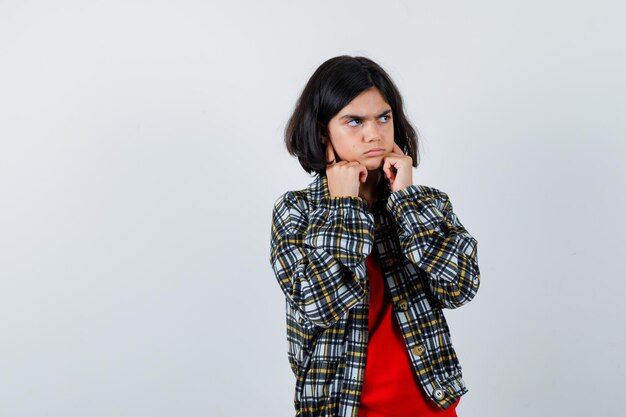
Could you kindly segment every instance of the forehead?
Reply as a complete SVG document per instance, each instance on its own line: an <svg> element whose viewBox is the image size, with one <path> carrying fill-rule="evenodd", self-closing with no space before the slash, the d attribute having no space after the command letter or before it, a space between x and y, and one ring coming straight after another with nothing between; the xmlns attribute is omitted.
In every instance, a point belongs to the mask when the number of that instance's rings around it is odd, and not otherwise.
<svg viewBox="0 0 626 417"><path fill-rule="evenodd" d="M338 116L345 114L376 115L386 110L390 109L390 106L377 88L374 87L364 91L355 97L350 103L340 110Z"/></svg>

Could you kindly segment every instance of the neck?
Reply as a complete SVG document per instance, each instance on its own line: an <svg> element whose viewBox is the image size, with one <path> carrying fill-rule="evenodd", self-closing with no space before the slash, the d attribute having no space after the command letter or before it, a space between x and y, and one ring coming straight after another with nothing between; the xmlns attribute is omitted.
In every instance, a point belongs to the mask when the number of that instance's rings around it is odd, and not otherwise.
<svg viewBox="0 0 626 417"><path fill-rule="evenodd" d="M365 183L360 186L359 197L364 199L370 203L370 206L374 202L378 194L379 188L383 174L382 169L375 169L377 170L368 171L368 175Z"/></svg>

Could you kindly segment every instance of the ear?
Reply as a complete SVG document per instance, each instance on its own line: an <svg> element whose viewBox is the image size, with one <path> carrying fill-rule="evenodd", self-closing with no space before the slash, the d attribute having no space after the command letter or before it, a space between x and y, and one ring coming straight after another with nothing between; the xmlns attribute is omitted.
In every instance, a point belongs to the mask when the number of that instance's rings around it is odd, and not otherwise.
<svg viewBox="0 0 626 417"><path fill-rule="evenodd" d="M327 129L322 123L318 122L318 127L319 129L321 142L325 145L326 145L329 140L328 134L328 130Z"/></svg>

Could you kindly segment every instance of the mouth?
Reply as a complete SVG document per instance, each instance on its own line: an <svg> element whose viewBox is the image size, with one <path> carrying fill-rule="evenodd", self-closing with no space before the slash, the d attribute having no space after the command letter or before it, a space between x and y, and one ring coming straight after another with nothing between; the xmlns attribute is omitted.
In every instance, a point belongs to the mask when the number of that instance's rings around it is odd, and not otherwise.
<svg viewBox="0 0 626 417"><path fill-rule="evenodd" d="M378 156L383 154L384 153L384 149L378 148L374 148L376 149L372 149L366 152L365 155L372 156Z"/></svg>

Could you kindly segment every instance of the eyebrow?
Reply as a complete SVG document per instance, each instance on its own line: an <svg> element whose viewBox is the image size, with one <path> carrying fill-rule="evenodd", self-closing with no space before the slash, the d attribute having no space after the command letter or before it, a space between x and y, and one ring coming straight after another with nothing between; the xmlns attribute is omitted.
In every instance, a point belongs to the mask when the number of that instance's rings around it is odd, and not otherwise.
<svg viewBox="0 0 626 417"><path fill-rule="evenodd" d="M364 119L365 117L366 116L348 114L341 117L339 118L342 119ZM378 115L377 118L387 115L392 111L391 109L387 109Z"/></svg>

